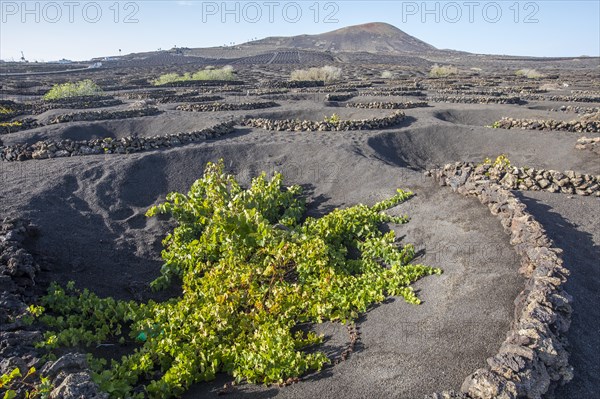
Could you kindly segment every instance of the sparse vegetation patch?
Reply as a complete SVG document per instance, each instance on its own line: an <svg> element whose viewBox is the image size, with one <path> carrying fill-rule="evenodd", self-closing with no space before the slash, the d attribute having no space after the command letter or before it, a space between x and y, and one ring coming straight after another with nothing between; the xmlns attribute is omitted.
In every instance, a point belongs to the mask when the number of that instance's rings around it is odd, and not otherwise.
<svg viewBox="0 0 600 399"><path fill-rule="evenodd" d="M175 73L170 73L162 75L158 78L152 81L152 84L158 86L176 82L195 81L207 81L211 80L216 81L227 81L234 80L235 76L233 67L229 66L226 66L220 69L216 69L208 67L202 70L200 70L194 73L185 73L182 75Z"/></svg>
<svg viewBox="0 0 600 399"><path fill-rule="evenodd" d="M458 73L458 69L454 66L440 66L436 64L431 68L429 75L431 77L436 78L447 77L452 75L456 75Z"/></svg>
<svg viewBox="0 0 600 399"><path fill-rule="evenodd" d="M544 75L539 72L535 69L521 69L517 71L516 71L515 75L525 77L529 79L539 79L544 77Z"/></svg>
<svg viewBox="0 0 600 399"><path fill-rule="evenodd" d="M25 118L27 119L5 122L0 122L0 134L7 134L12 133L23 130L30 129L40 126L34 119L30 118Z"/></svg>
<svg viewBox="0 0 600 399"><path fill-rule="evenodd" d="M91 80L87 79L79 82L59 84L55 85L45 94L43 98L50 101L73 97L88 96L97 96L102 94L102 89L95 83Z"/></svg>
<svg viewBox="0 0 600 399"><path fill-rule="evenodd" d="M296 70L292 71L290 78L293 81L322 81L327 83L336 81L341 79L342 75L342 69L337 67L331 66L325 66L320 68L312 68L305 70Z"/></svg>
<svg viewBox="0 0 600 399"><path fill-rule="evenodd" d="M384 79L392 79L396 76L390 71L386 70L381 73L381 78Z"/></svg>

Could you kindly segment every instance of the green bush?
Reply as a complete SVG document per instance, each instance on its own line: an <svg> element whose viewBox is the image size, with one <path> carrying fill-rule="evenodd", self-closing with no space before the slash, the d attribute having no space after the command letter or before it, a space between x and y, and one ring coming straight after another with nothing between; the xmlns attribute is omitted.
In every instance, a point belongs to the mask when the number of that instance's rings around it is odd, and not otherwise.
<svg viewBox="0 0 600 399"><path fill-rule="evenodd" d="M386 70L384 70L381 74L381 78L384 79L391 79L395 78L395 74L390 71Z"/></svg>
<svg viewBox="0 0 600 399"><path fill-rule="evenodd" d="M236 77L232 66L226 66L220 69L216 69L213 67L207 67L203 70L200 70L194 73L185 73L182 75L175 73L170 73L162 75L151 83L155 85L162 85L170 83L186 81L220 80L232 80Z"/></svg>
<svg viewBox="0 0 600 399"><path fill-rule="evenodd" d="M325 116L324 121L333 124L339 124L341 120L339 116L335 113L333 113L331 117L329 117Z"/></svg>
<svg viewBox="0 0 600 399"><path fill-rule="evenodd" d="M43 97L46 100L57 100L65 98L83 96L94 96L102 94L102 89L95 83L91 80L87 79L79 82L59 84L54 85Z"/></svg>
<svg viewBox="0 0 600 399"><path fill-rule="evenodd" d="M307 70L296 70L292 71L290 79L293 81L317 81L332 82L341 79L342 75L342 71L340 68L332 66L326 66L319 68L311 68Z"/></svg>
<svg viewBox="0 0 600 399"><path fill-rule="evenodd" d="M103 342L137 342L137 349L105 369L102 361L94 361L95 381L113 397L128 397L134 386L142 385L150 398L164 398L181 395L192 383L213 380L218 372L230 373L238 382L280 383L320 368L329 361L324 353L306 349L322 342L322 337L298 327L304 324L326 321L352 322L371 305L382 301L388 296L400 296L410 303L421 303L409 285L424 276L442 272L438 269L410 263L415 253L412 245L398 246L393 231L381 233L381 223L406 223L406 218L387 215L384 211L411 197L412 193L398 190L396 196L370 207L362 205L334 211L320 218L309 217L302 221L305 208L300 186L283 187L280 173L268 180L264 173L253 179L249 189L241 188L232 175L226 174L222 162L207 165L203 177L195 182L187 194L170 193L166 202L150 209L146 215L170 214L178 224L164 240L163 265L160 277L151 284L155 288L163 288L175 281L182 281L182 295L163 302L138 303L99 298L87 290L79 291L70 282L64 290L54 283L35 312L49 328L41 347L51 348L68 345L96 345Z"/></svg>
<svg viewBox="0 0 600 399"><path fill-rule="evenodd" d="M494 160L489 159L491 158L486 157L484 160L482 164L485 165L490 165L495 168L499 168L501 170L506 170L510 168L511 167L511 163L509 159L505 154L501 154Z"/></svg>
<svg viewBox="0 0 600 399"><path fill-rule="evenodd" d="M23 123L22 121L13 121L11 122L0 122L0 127L20 127L24 124Z"/></svg>
<svg viewBox="0 0 600 399"><path fill-rule="evenodd" d="M456 75L458 73L458 69L456 67L452 66L440 66L436 64L431 68L429 75L431 77L437 78L442 77L447 77L452 75Z"/></svg>
<svg viewBox="0 0 600 399"><path fill-rule="evenodd" d="M525 77L529 79L539 79L545 76L539 72L535 69L521 69L515 72L516 76L521 76Z"/></svg>

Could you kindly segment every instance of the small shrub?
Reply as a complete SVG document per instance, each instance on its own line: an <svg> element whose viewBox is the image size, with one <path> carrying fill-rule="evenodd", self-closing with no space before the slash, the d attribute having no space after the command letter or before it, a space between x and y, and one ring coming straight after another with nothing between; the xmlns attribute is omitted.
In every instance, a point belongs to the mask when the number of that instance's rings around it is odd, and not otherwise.
<svg viewBox="0 0 600 399"><path fill-rule="evenodd" d="M502 154L498 156L494 162L493 167L500 167L500 169L507 169L511 166L511 162L505 154Z"/></svg>
<svg viewBox="0 0 600 399"><path fill-rule="evenodd" d="M21 130L23 123L24 122L16 120L18 121L6 122L0 122L0 129L6 133L9 133Z"/></svg>
<svg viewBox="0 0 600 399"><path fill-rule="evenodd" d="M307 70L296 70L292 71L290 79L293 81L317 81L332 82L341 79L342 75L342 71L340 68L332 66L326 66L319 68L311 68Z"/></svg>
<svg viewBox="0 0 600 399"><path fill-rule="evenodd" d="M394 78L394 74L391 72L387 70L386 70L382 72L381 77L383 79L390 79Z"/></svg>
<svg viewBox="0 0 600 399"><path fill-rule="evenodd" d="M194 73L191 77L192 80L232 80L234 77L234 71L232 66L226 66L220 69L216 69L209 67L201 71Z"/></svg>
<svg viewBox="0 0 600 399"><path fill-rule="evenodd" d="M494 160L492 160L488 157L485 158L482 164L485 165L490 165L495 168L499 168L501 170L505 170L511 167L511 163L507 156L505 154L501 154Z"/></svg>
<svg viewBox="0 0 600 399"><path fill-rule="evenodd" d="M23 125L24 124L20 121L14 121L12 122L0 122L0 127L19 127Z"/></svg>
<svg viewBox="0 0 600 399"><path fill-rule="evenodd" d="M59 84L54 85L43 97L46 100L57 100L65 98L83 96L94 96L102 94L102 89L95 83L91 80L87 79L79 82Z"/></svg>
<svg viewBox="0 0 600 399"><path fill-rule="evenodd" d="M335 113L330 117L325 117L324 121L330 123L334 124L338 124L341 120L340 117L336 114Z"/></svg>
<svg viewBox="0 0 600 399"><path fill-rule="evenodd" d="M181 76L176 73L168 73L162 75L151 83L155 84L153 85L161 85L178 81L182 79L182 76Z"/></svg>
<svg viewBox="0 0 600 399"><path fill-rule="evenodd" d="M220 69L216 69L211 66L207 66L204 70L200 70L194 73L185 73L182 75L175 73L169 73L162 75L151 83L158 86L170 83L186 81L222 80L232 80L236 77L232 66L226 66Z"/></svg>
<svg viewBox="0 0 600 399"><path fill-rule="evenodd" d="M431 68L429 75L431 77L437 78L442 77L447 77L452 75L456 75L458 73L458 69L456 67L452 66L440 66L436 64Z"/></svg>
<svg viewBox="0 0 600 399"><path fill-rule="evenodd" d="M516 76L521 76L525 77L529 79L538 79L544 77L544 75L534 69L521 69L515 72Z"/></svg>

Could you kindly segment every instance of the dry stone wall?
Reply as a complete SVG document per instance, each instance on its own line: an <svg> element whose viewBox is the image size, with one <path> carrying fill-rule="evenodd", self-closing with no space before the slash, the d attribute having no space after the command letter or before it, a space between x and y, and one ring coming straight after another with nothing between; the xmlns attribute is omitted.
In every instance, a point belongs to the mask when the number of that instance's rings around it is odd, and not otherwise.
<svg viewBox="0 0 600 399"><path fill-rule="evenodd" d="M573 113L582 114L592 114L599 113L600 111L600 107L588 107L578 106L568 105L564 105L559 108L555 109L556 108L552 108L551 111L569 112Z"/></svg>
<svg viewBox="0 0 600 399"><path fill-rule="evenodd" d="M350 108L373 109L407 109L421 107L427 107L428 103L424 101L414 102L410 101L408 102L380 102L358 103L347 103L346 107Z"/></svg>
<svg viewBox="0 0 600 399"><path fill-rule="evenodd" d="M521 119L511 118L504 118L492 124L494 128L509 129L535 130L548 131L564 131L580 133L600 133L600 119L592 120L583 120L585 119L568 121L546 120Z"/></svg>
<svg viewBox="0 0 600 399"><path fill-rule="evenodd" d="M230 111L241 110L250 110L276 107L280 104L270 101L266 102L253 102L231 103L214 103L210 104L198 103L183 104L176 107L176 109L181 111L202 112Z"/></svg>
<svg viewBox="0 0 600 399"><path fill-rule="evenodd" d="M600 137L590 138L583 136L585 137L582 137L577 140L575 148L579 150L585 150L594 152L596 154L600 155Z"/></svg>
<svg viewBox="0 0 600 399"><path fill-rule="evenodd" d="M321 87L325 85L325 81L270 81L265 85L270 88L302 88Z"/></svg>
<svg viewBox="0 0 600 399"><path fill-rule="evenodd" d="M17 145L6 147L0 147L0 161L23 161L33 159L41 159L101 154L125 154L171 147L220 137L233 131L235 122L231 121L208 128L192 132L183 132L159 136L147 137L126 137L119 139L98 139L86 141L77 141L67 140L55 141L51 140L41 141L31 145Z"/></svg>
<svg viewBox="0 0 600 399"><path fill-rule="evenodd" d="M400 111L396 111L393 115L382 118L378 118L359 120L350 120L334 122L328 121L316 121L292 119L279 120L264 118L247 119L242 123L245 126L260 128L267 130L278 131L339 131L362 130L374 130L387 128L398 124L405 119L405 114Z"/></svg>
<svg viewBox="0 0 600 399"><path fill-rule="evenodd" d="M532 94L522 96L524 100L533 101L544 101L567 102L573 102L596 103L600 103L600 96L584 95L572 95L568 96L564 95L558 95L548 96Z"/></svg>
<svg viewBox="0 0 600 399"><path fill-rule="evenodd" d="M157 115L162 111L155 107L143 107L145 108L116 111L109 111L105 110L84 112L63 114L57 116L50 120L49 124L54 124L77 121L89 121L106 120L121 119Z"/></svg>
<svg viewBox="0 0 600 399"><path fill-rule="evenodd" d="M429 395L430 399L454 398L471 399L497 399L540 398L558 386L572 380L573 372L568 360L566 333L570 325L572 298L562 289L570 272L563 265L561 249L556 248L539 223L529 214L525 205L494 177L502 172L491 165L477 165L461 162L455 164L449 164L440 169L430 170L427 174L434 177L442 186L448 186L462 195L475 197L498 217L518 255L521 259L520 273L527 279L524 289L515 300L515 311L512 326L497 354L487 359L488 366L477 370L465 379L459 392L448 391Z"/></svg>
<svg viewBox="0 0 600 399"><path fill-rule="evenodd" d="M337 102L341 102L349 100L356 96L357 93L352 92L350 93L328 93L325 98L326 101Z"/></svg>
<svg viewBox="0 0 600 399"><path fill-rule="evenodd" d="M33 114L39 114L52 109L64 108L73 109L86 109L116 106L123 104L122 100L104 96L86 96L84 97L76 97L60 99L58 100L44 101L33 105Z"/></svg>
<svg viewBox="0 0 600 399"><path fill-rule="evenodd" d="M430 96L432 97L427 97L427 101L431 102L454 103L479 104L520 104L522 101L520 97L510 97L488 96Z"/></svg>

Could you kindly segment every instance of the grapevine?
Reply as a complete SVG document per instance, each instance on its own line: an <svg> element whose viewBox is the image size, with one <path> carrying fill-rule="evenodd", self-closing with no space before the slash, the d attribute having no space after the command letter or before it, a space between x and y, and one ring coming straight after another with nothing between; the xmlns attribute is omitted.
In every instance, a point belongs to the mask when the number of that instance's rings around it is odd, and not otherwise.
<svg viewBox="0 0 600 399"><path fill-rule="evenodd" d="M300 186L283 187L283 175L275 174L270 180L264 173L253 179L247 190L241 187L220 162L207 165L203 176L192 185L188 193L170 193L163 204L152 207L146 215L169 214L178 223L163 241L161 276L151 284L157 290L179 282L182 287L181 295L163 302L138 303L99 297L87 290L79 291L72 282L63 288L54 283L39 306L31 308L33 314L49 327L40 346L50 350L65 346L88 347L106 342L137 342L135 351L108 365L105 361L92 359L95 381L114 398L139 397L162 398L182 395L193 383L213 380L218 372L230 373L237 382L281 383L322 367L330 361L323 353L313 350L323 338L299 326L326 321L350 323L373 304L383 301L387 296L400 296L410 303L421 303L409 285L423 276L442 273L439 269L411 263L415 253L412 245L398 246L393 230L384 234L380 229L383 223L405 224L407 217L388 216L384 211L410 198L414 194L400 190L391 198L372 206L358 205L345 209L337 209L320 218L304 217L305 207Z"/></svg>

